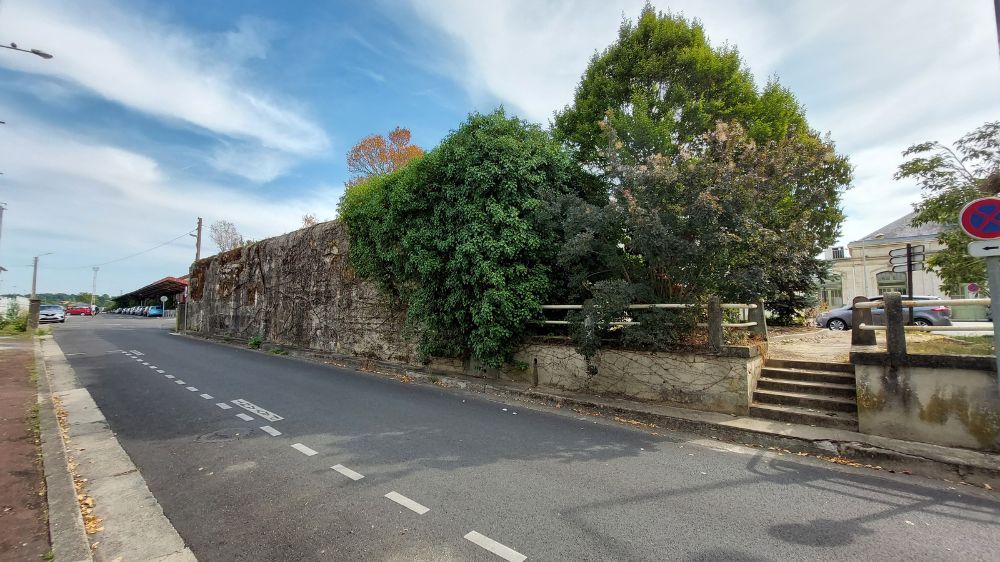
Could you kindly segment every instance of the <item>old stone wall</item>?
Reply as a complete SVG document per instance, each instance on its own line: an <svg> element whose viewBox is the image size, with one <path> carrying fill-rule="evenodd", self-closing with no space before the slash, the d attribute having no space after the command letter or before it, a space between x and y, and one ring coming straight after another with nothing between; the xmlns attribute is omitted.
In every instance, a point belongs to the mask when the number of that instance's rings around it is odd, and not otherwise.
<svg viewBox="0 0 1000 562"><path fill-rule="evenodd" d="M956 446L991 451L1000 451L1000 391L992 357L911 356L906 365L890 365L885 353L853 353L852 360L855 364L859 428L863 433L948 446Z"/></svg>
<svg viewBox="0 0 1000 562"><path fill-rule="evenodd" d="M333 220L197 261L192 267L190 281L191 298L188 307L188 328L205 335L234 337L244 341L258 335L269 343L391 361L410 362L415 358L414 348L403 336L404 312L387 304L372 285L356 278L348 262L348 236L345 225Z"/></svg>
<svg viewBox="0 0 1000 562"><path fill-rule="evenodd" d="M188 329L206 336L235 338L243 342L256 335L269 344L416 365L419 361L413 344L404 337L405 311L384 301L375 287L355 277L348 261L348 236L345 226L333 220L198 261L191 268L190 293L186 320ZM434 372L497 377L562 389L674 404L697 409L745 415L763 362L756 347L727 347L719 354L683 352L670 353L602 350L593 362L597 373L589 373L583 358L569 345L528 343L515 353L511 364L498 371L487 372L472 362L459 359L434 359L420 366Z"/></svg>

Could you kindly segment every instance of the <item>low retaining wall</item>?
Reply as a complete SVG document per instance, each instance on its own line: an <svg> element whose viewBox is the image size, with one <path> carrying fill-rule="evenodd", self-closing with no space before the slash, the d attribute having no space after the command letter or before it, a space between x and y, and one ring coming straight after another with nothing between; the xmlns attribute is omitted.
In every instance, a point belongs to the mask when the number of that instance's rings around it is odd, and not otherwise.
<svg viewBox="0 0 1000 562"><path fill-rule="evenodd" d="M724 347L719 353L682 351L662 352L648 352L621 350L601 350L592 362L597 373L589 374L585 359L570 346L549 344L528 344L514 354L514 366L507 366L502 372L502 378L535 383L541 386L671 404L707 411L744 415L748 414L753 390L760 375L763 359L756 348L741 346Z"/></svg>
<svg viewBox="0 0 1000 562"><path fill-rule="evenodd" d="M904 364L892 366L886 353L856 352L851 355L856 374L859 429L864 433L913 441L991 451L1000 451L1000 393L994 359L990 357L932 356L908 355Z"/></svg>

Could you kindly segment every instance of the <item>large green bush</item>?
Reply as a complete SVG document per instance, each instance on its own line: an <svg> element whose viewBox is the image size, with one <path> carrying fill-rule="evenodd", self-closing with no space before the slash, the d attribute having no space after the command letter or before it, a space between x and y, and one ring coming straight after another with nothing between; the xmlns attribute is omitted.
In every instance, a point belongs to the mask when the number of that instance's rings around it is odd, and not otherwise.
<svg viewBox="0 0 1000 562"><path fill-rule="evenodd" d="M358 274L376 282L389 297L406 306L409 324L419 338L419 350L427 356L474 357L489 366L499 366L520 340L528 323L540 316L540 306L552 290L551 271L561 239L548 201L581 185L581 170L571 157L539 127L507 116L502 109L489 114L474 114L435 149L392 174L374 177L346 191L339 213L350 229L352 263Z"/></svg>

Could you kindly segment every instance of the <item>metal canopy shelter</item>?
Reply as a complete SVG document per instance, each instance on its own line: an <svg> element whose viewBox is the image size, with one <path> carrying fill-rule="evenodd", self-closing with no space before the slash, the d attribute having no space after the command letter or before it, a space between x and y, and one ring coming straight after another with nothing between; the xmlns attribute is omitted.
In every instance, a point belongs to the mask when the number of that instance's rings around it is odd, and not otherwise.
<svg viewBox="0 0 1000 562"><path fill-rule="evenodd" d="M182 277L166 277L134 291L116 297L115 300L119 302L138 301L145 299L157 299L161 296L173 296L184 292L188 285L187 276Z"/></svg>

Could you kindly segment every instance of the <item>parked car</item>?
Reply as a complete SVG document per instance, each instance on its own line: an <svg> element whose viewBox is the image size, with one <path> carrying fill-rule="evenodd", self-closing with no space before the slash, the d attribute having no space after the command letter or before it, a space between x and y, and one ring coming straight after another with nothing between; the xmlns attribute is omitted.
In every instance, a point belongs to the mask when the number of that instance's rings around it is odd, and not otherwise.
<svg viewBox="0 0 1000 562"><path fill-rule="evenodd" d="M92 308L88 305L73 305L65 309L65 313L69 315L81 315L92 316Z"/></svg>
<svg viewBox="0 0 1000 562"><path fill-rule="evenodd" d="M146 312L146 316L151 317L163 317L163 311L162 307L158 306L150 306Z"/></svg>
<svg viewBox="0 0 1000 562"><path fill-rule="evenodd" d="M913 308L913 324L920 326L948 326L953 325L950 318L951 310L948 306L936 305L930 303L925 306L918 306ZM817 327L833 330L847 330L853 326L853 304L848 304L842 307L820 314L816 319ZM885 325L885 308L872 308L872 325ZM912 300L925 301L943 300L939 296L914 296ZM904 307L904 317L909 321L909 309ZM884 297L879 296L868 299L872 301L881 301Z"/></svg>
<svg viewBox="0 0 1000 562"><path fill-rule="evenodd" d="M44 304L40 306L39 313L39 323L56 322L61 323L65 323L65 317L66 313L64 308L60 305Z"/></svg>

